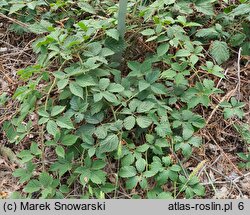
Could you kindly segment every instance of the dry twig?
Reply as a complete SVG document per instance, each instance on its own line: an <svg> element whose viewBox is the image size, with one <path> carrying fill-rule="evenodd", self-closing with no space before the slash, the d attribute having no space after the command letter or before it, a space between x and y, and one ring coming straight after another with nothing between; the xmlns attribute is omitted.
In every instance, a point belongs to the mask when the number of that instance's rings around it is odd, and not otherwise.
<svg viewBox="0 0 250 215"><path fill-rule="evenodd" d="M237 69L238 80L237 89L237 99L239 102L240 98L240 94L241 80L240 73L241 71L240 66L241 52L241 46L238 53Z"/></svg>
<svg viewBox="0 0 250 215"><path fill-rule="evenodd" d="M215 113L219 107L220 103L222 103L224 101L230 99L228 98L232 98L230 97L235 93L236 89L234 89L230 91L224 96L213 110L208 118L206 122L206 125L209 123L212 117Z"/></svg>
<svg viewBox="0 0 250 215"><path fill-rule="evenodd" d="M0 13L0 17L10 20L10 21L19 25L23 27L24 28L28 28L28 25L20 21L13 18L11 18L7 16L2 13Z"/></svg>
<svg viewBox="0 0 250 215"><path fill-rule="evenodd" d="M226 154L224 151L216 141L210 133L209 131L208 134L209 136L219 149L226 159L232 166L239 175L243 176L243 174L235 165Z"/></svg>

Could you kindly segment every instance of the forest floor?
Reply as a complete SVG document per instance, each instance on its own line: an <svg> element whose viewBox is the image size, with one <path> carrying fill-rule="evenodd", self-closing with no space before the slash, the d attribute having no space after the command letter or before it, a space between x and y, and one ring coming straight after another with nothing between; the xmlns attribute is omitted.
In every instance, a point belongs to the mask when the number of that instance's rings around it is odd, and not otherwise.
<svg viewBox="0 0 250 215"><path fill-rule="evenodd" d="M185 168L196 166L202 161L207 160L206 164L200 172L199 177L202 183L206 185L207 195L203 198L250 198L250 173L240 170L236 164L240 161L237 155L244 148L242 140L232 127L235 122L240 121L236 118L229 121L225 121L222 114L218 109L218 104L222 101L226 101L233 95L237 96L246 103L244 110L245 114L246 123L250 124L250 63L242 65L239 60L250 60L241 58L238 53L235 53L235 57L223 65L225 78L216 81L218 87L226 93L217 95L212 98L214 106L206 109L197 109L196 111L206 119L207 125L201 130L200 134L203 138L204 143L202 147L194 152L191 158L184 165ZM35 63L36 57L32 50L31 45L35 38L33 34L25 34L21 36L7 30L10 21L2 18L0 21L0 94L7 93L9 98L13 95L17 86L24 84L18 78L17 71ZM10 98L4 108L0 107L0 199L7 197L13 192L21 189L21 185L19 184L17 179L12 176L12 173L19 164L14 162L5 150L7 148L16 153L22 151L22 145L13 145L8 142L3 132L1 134L1 127L4 121L8 121L16 114L19 104ZM6 147L4 150L2 146Z"/></svg>

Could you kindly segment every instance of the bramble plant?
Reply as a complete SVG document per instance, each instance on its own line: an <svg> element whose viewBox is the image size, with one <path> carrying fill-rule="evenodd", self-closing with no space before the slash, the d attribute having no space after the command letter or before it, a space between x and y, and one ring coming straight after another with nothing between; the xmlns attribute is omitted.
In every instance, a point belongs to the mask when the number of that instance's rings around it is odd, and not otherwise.
<svg viewBox="0 0 250 215"><path fill-rule="evenodd" d="M16 170L14 174L24 186L21 194L14 193L13 197L38 198L61 198L70 197L74 184L81 185L78 192L80 198L118 198L120 188L131 192L131 198L199 198L205 195L205 188L199 181L197 174L205 163L203 162L191 171L183 166L183 162L190 158L194 149L200 148L203 141L198 132L206 125L205 119L194 111L200 107L211 107L211 96L223 92L215 87L215 82L208 77L215 76L224 79L223 70L218 64L222 64L228 60L231 53L229 47L243 47L242 54L249 55L249 4L245 3L226 8L215 18L218 12L215 8L216 0L196 1L163 0L155 1L122 1L118 4L108 0L102 1L90 1L86 0L72 1L68 0L58 1L50 0L24 1L4 0L0 4L0 12L18 18L26 27L15 24L10 29L21 34L27 31L40 36L31 44L37 56L37 64L20 70L18 74L24 85L18 87L13 97L20 102L20 112L9 121L5 122L3 128L10 143L21 144L30 133L36 134L33 140L26 139L25 149L17 154L25 168ZM134 56L127 56L127 51L136 48L130 45L137 34L146 44L151 42L155 44L155 48L143 51L139 59ZM229 102L220 105L225 108L223 112L226 119L236 116L243 117L242 104L233 98ZM235 31L231 32L230 20L241 20ZM240 154L241 158L249 163L249 156ZM208 51L211 55L208 61L203 60ZM35 114L38 118L37 122L28 116ZM0 105L6 99L3 94L0 98ZM208 41L212 41L210 47L205 46ZM195 18L198 12L202 19ZM127 24L127 31L125 31L125 17ZM244 13L238 13L244 7ZM205 72L207 78L201 78Z"/></svg>

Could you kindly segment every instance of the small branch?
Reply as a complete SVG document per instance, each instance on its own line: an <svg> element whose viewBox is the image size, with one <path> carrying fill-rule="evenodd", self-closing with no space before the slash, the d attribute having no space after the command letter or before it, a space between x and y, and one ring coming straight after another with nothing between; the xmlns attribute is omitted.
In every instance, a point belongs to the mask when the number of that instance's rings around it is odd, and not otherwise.
<svg viewBox="0 0 250 215"><path fill-rule="evenodd" d="M249 172L245 174L236 178L232 181L237 182L239 181L239 180L244 178L250 175L250 172Z"/></svg>
<svg viewBox="0 0 250 215"><path fill-rule="evenodd" d="M20 21L13 18L11 18L7 16L2 13L0 13L0 17L10 20L10 21L19 25L23 27L28 29L29 26L26 24Z"/></svg>
<svg viewBox="0 0 250 215"><path fill-rule="evenodd" d="M208 118L206 122L206 125L209 123L212 117L215 113L219 107L220 103L222 103L224 101L230 99L228 98L232 98L230 97L235 93L236 89L234 89L230 91L224 96L213 110Z"/></svg>
<svg viewBox="0 0 250 215"><path fill-rule="evenodd" d="M218 88L220 84L223 79L222 77L218 82L216 88ZM226 76L228 72L228 69L226 69L224 73L224 76Z"/></svg>
<svg viewBox="0 0 250 215"><path fill-rule="evenodd" d="M8 76L4 70L4 69L0 61L0 71L5 77L9 83L10 84L14 84L14 81Z"/></svg>
<svg viewBox="0 0 250 215"><path fill-rule="evenodd" d="M232 166L235 170L240 176L243 176L243 174L235 165L226 154L222 148L220 146L209 132L208 133L209 136L219 149L226 159Z"/></svg>
<svg viewBox="0 0 250 215"><path fill-rule="evenodd" d="M207 165L206 167L214 171L218 174L224 177L227 181L224 182L226 183L230 183L234 185L238 191L242 198L243 196L243 194L241 190L235 181L231 179L227 176L222 173L216 169L211 166L213 165ZM192 156L193 158L200 162L201 162L201 160L193 156Z"/></svg>

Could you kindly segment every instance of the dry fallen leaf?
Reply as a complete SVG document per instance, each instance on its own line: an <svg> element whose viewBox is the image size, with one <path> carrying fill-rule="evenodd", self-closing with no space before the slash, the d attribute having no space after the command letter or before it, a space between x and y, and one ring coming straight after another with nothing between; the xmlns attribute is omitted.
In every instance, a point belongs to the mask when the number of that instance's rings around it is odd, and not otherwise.
<svg viewBox="0 0 250 215"><path fill-rule="evenodd" d="M241 181L240 180L240 184L242 188L242 191L248 193L246 194L250 195L250 176L245 178Z"/></svg>
<svg viewBox="0 0 250 215"><path fill-rule="evenodd" d="M213 198L214 199L226 199L229 193L228 189L226 188L228 187L223 186L221 189L216 192Z"/></svg>

